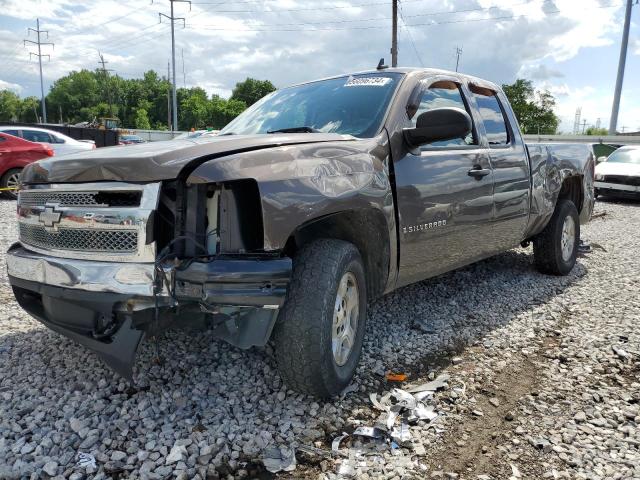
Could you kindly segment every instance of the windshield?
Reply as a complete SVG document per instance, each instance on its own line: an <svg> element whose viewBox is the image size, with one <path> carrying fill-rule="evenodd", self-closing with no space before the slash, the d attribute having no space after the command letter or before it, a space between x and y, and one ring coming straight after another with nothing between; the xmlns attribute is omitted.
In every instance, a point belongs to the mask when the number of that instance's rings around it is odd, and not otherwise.
<svg viewBox="0 0 640 480"><path fill-rule="evenodd" d="M635 149L620 149L611 154L607 159L607 163L625 163L640 164L640 147Z"/></svg>
<svg viewBox="0 0 640 480"><path fill-rule="evenodd" d="M296 131L317 131L327 133L349 134L358 137L372 137L378 132L388 105L401 78L401 73L370 73L329 79L279 90L264 98L245 111L220 131L220 135L239 134L264 134L285 129L296 129Z"/></svg>

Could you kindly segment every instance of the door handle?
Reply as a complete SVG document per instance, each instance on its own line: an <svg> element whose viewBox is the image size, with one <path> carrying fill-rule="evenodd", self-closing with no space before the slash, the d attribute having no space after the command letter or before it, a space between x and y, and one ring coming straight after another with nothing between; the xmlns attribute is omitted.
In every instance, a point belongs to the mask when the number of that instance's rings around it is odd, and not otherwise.
<svg viewBox="0 0 640 480"><path fill-rule="evenodd" d="M488 169L484 169L480 166L476 164L473 168L468 171L468 175L474 177L478 180L490 174L492 170Z"/></svg>

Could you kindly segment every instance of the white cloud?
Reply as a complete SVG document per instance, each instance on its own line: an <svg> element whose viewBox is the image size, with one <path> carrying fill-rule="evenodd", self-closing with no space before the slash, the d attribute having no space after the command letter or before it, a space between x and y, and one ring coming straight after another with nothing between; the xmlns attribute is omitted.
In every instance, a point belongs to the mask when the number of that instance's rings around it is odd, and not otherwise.
<svg viewBox="0 0 640 480"><path fill-rule="evenodd" d="M631 48L634 55L640 55L640 38L637 38L632 41L632 44Z"/></svg>
<svg viewBox="0 0 640 480"><path fill-rule="evenodd" d="M4 81L0 78L0 91L3 90L10 90L14 92L19 94L22 92L23 88L21 85L14 83Z"/></svg>

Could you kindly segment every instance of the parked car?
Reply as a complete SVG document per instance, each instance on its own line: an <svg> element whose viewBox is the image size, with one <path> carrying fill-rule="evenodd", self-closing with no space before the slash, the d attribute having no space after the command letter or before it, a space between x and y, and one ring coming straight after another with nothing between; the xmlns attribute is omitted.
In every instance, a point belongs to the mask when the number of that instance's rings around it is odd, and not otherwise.
<svg viewBox="0 0 640 480"><path fill-rule="evenodd" d="M46 129L33 127L11 126L0 126L0 132L12 135L33 142L41 143L50 145L56 155L63 155L77 152L91 150L96 148L94 140L76 140L61 133Z"/></svg>
<svg viewBox="0 0 640 480"><path fill-rule="evenodd" d="M473 263L517 246L533 244L535 266L545 274L567 275L575 264L581 224L589 219L593 208L593 154L590 144L525 144L507 99L499 86L481 79L441 70L396 68L334 77L275 91L244 111L214 138L152 143L121 149L104 149L36 163L25 170L18 208L20 242L10 247L6 257L9 279L20 306L46 325L95 351L112 369L131 380L135 354L143 336L153 336L164 329L199 324L211 328L216 336L242 349L272 341L279 370L289 387L320 397L336 395L348 385L359 361L369 302L397 288ZM78 220L82 214L98 212L136 220L127 225L103 224L94 216L89 223Z"/></svg>
<svg viewBox="0 0 640 480"><path fill-rule="evenodd" d="M633 197L640 198L640 146L625 146L616 150L605 159L599 161L595 169L595 195L607 195L625 197Z"/></svg>
<svg viewBox="0 0 640 480"><path fill-rule="evenodd" d="M19 184L20 175L24 167L29 164L40 159L53 156L54 152L49 146L38 143L31 142L5 133L0 133L0 188L4 189L9 188L17 188ZM16 198L16 194L13 190L3 191L4 195L12 198Z"/></svg>
<svg viewBox="0 0 640 480"><path fill-rule="evenodd" d="M147 143L144 139L136 135L127 134L123 135L119 135L119 144L122 145L130 145L134 144Z"/></svg>
<svg viewBox="0 0 640 480"><path fill-rule="evenodd" d="M188 132L185 132L174 138L176 139L194 139L203 136L214 136L218 134L220 130L212 130L207 129L203 130L196 130Z"/></svg>

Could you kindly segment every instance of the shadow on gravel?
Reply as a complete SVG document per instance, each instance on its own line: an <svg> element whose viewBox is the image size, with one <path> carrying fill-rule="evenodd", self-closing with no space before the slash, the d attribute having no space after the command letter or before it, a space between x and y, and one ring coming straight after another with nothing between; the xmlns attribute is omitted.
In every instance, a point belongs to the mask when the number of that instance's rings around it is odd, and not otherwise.
<svg viewBox="0 0 640 480"><path fill-rule="evenodd" d="M326 442L338 432L353 430L351 418L370 416L368 393L384 387L383 372L393 370L408 372L413 382L432 369L445 366L450 356L467 346L481 341L488 332L505 325L534 305L545 303L587 273L583 258L569 277L544 276L534 271L531 255L520 248L451 273L403 288L370 305L364 351L356 377L360 390L341 399L323 403L287 390L280 380L270 348L242 351L214 339L209 331L190 335L182 331L169 331L158 344L165 365L153 365L154 343L145 340L139 350L134 388L115 375L87 350L35 323L11 301L9 318L0 319L0 428L0 465L27 472L40 471L43 457L52 457L61 467L74 465L77 451L107 452L107 457L98 457L99 468L114 451L158 453L155 469L165 467L164 458L177 440L187 440L187 455L192 458L204 444L210 447L210 464L222 473L244 468L250 477L262 473L253 463L266 445L309 444L318 440ZM130 473L137 472L145 460L134 456L121 461ZM16 331L14 322L28 322L32 328ZM186 466L195 474L194 460ZM22 447L34 443L40 450Z"/></svg>

